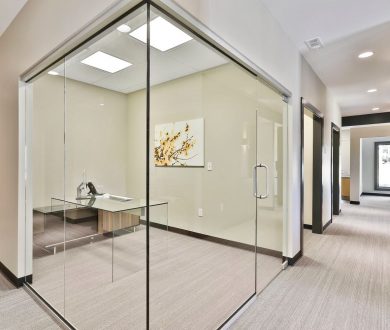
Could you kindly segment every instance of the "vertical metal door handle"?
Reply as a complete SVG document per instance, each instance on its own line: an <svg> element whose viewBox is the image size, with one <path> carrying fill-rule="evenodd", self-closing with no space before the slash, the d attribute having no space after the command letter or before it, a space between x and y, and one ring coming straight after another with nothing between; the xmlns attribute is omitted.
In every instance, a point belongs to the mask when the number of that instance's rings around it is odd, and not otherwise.
<svg viewBox="0 0 390 330"><path fill-rule="evenodd" d="M269 194L268 175L268 166L264 164L256 164L253 168L253 194L255 198L264 199L268 198ZM261 168L265 168L266 172L266 194L264 195L258 194L257 185L257 168Z"/></svg>
<svg viewBox="0 0 390 330"><path fill-rule="evenodd" d="M268 166L264 164L259 164L259 167L265 168L266 172L266 193L265 195L261 195L257 198L264 199L268 198L269 194L269 185L268 180L269 182L268 173Z"/></svg>

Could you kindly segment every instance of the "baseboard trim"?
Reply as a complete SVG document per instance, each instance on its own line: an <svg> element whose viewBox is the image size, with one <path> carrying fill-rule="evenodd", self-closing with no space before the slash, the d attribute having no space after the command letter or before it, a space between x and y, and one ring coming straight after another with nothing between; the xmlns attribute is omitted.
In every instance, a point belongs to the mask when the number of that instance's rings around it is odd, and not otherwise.
<svg viewBox="0 0 390 330"><path fill-rule="evenodd" d="M350 204L355 205L360 205L360 201L352 201L351 199Z"/></svg>
<svg viewBox="0 0 390 330"><path fill-rule="evenodd" d="M188 236L216 243L246 250L254 252L255 246L250 244L243 243L221 238L187 230L176 227L170 226L165 225L153 222L150 222L150 226L156 228ZM257 247L257 252L262 254L279 258L283 258L282 252L270 249L259 247ZM140 223L146 225L146 221L141 219Z"/></svg>
<svg viewBox="0 0 390 330"><path fill-rule="evenodd" d="M301 249L293 258L288 257L287 259L288 263L288 265L292 266L303 256L302 251Z"/></svg>
<svg viewBox="0 0 390 330"><path fill-rule="evenodd" d="M323 232L326 228L327 229L328 226L332 223L332 219L330 219L323 227Z"/></svg>
<svg viewBox="0 0 390 330"><path fill-rule="evenodd" d="M17 288L18 288L22 287L25 282L32 283L32 275L27 275L29 276L19 278L12 272L1 262L0 263L0 272Z"/></svg>
<svg viewBox="0 0 390 330"><path fill-rule="evenodd" d="M304 229L312 229L312 225L306 224L303 225Z"/></svg>
<svg viewBox="0 0 390 330"><path fill-rule="evenodd" d="M378 193L367 192L363 192L362 195L373 196L389 197L390 197L390 194Z"/></svg>

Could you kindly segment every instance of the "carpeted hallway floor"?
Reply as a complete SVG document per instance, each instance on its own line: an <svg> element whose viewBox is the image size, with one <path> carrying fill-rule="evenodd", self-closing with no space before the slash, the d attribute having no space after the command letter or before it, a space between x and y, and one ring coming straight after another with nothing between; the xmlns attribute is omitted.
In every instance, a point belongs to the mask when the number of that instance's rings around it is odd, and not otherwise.
<svg viewBox="0 0 390 330"><path fill-rule="evenodd" d="M361 205L342 204L342 214L334 219L334 223L326 230L324 235L316 235L305 229L305 255L294 267L290 267L276 278L231 328L236 329L370 329L390 329L390 198L365 196L361 200Z"/></svg>
<svg viewBox="0 0 390 330"><path fill-rule="evenodd" d="M62 329L28 294L24 289L16 289L0 272L0 329L15 330L27 329L42 330L47 330Z"/></svg>
<svg viewBox="0 0 390 330"><path fill-rule="evenodd" d="M334 223L326 230L324 235L315 235L305 230L305 255L294 267L290 267L279 275L233 325L230 329L390 329L390 198L363 197L360 206L342 204L342 214L334 219ZM0 278L0 329L57 329L58 325L34 302L24 290L11 289L8 283Z"/></svg>

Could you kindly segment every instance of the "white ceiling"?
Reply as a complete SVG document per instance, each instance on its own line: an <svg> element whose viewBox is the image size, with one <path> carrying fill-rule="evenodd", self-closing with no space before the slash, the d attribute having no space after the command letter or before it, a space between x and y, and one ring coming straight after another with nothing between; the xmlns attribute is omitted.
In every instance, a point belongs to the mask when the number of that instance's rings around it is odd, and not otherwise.
<svg viewBox="0 0 390 330"><path fill-rule="evenodd" d="M0 0L0 36L1 36L11 23L19 12L23 7L26 4L27 0Z"/></svg>
<svg viewBox="0 0 390 330"><path fill-rule="evenodd" d="M377 112L390 111L390 42L390 0L296 0L292 1L280 0L262 0L266 5L272 14L280 23L283 29L289 33L290 37L301 51L314 70L325 84L332 90L341 109L343 115L351 115L369 113L373 113L372 108L377 107L382 108ZM303 41L320 36L324 44L324 48L309 52ZM373 57L363 60L357 58L358 54L367 50L372 50L376 53ZM365 93L369 88L377 88L378 92L374 94Z"/></svg>
<svg viewBox="0 0 390 330"><path fill-rule="evenodd" d="M142 42L132 37L127 33L121 33L115 29L99 40L80 50L75 54L66 59L65 70L67 78L83 82L108 89L124 93L129 93L146 88L146 45ZM227 63L225 58L210 49L197 40L192 40L164 52L151 48L151 84L154 85L168 81ZM102 51L108 54L129 62L133 64L129 67L118 72L112 74L81 63L82 60L98 51ZM131 27L132 31L145 23L145 15L143 13L125 22ZM64 63L53 69L64 76ZM119 25L124 22L116 24Z"/></svg>

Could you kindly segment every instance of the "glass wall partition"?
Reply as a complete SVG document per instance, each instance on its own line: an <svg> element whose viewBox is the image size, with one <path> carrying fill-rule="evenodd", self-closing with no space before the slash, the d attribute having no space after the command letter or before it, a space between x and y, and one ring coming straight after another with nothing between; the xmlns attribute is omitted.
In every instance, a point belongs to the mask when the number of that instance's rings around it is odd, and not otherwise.
<svg viewBox="0 0 390 330"><path fill-rule="evenodd" d="M34 226L33 243L34 251L32 288L74 326L81 329L98 328L146 328L146 237L145 233L146 207L146 148L146 125L136 127L132 122L133 118L129 112L129 93L146 89L146 44L130 36L128 32L146 24L146 6L142 6L114 24L88 43L81 46L43 75L31 83L33 87L32 128L32 162ZM146 98L138 102L139 116L146 119ZM155 207L162 218L167 216L166 203L161 203ZM130 171L136 171L135 178Z"/></svg>
<svg viewBox="0 0 390 330"><path fill-rule="evenodd" d="M32 187L33 214L33 280L31 287L70 323L80 329L214 329L220 326L274 276L274 269L280 270L284 205L285 159L285 115L281 96L259 82L257 77L194 35L168 15L153 8L148 12L145 4L106 27L100 34L80 46L31 82L34 106L27 120L32 130ZM267 181L270 187L268 200L258 198ZM268 167L267 177L256 165L260 162Z"/></svg>
<svg viewBox="0 0 390 330"><path fill-rule="evenodd" d="M51 69L48 74L37 80L30 86L31 94L31 106L32 112L28 113L26 117L31 126L31 168L29 172L32 173L31 196L32 210L27 210L32 216L32 257L33 283L34 289L46 299L60 314L64 315L64 291L65 287L64 274L64 202L58 201L52 201L52 196L64 197L64 120L65 100L64 96L65 80L63 76L57 75ZM64 70L64 61L60 60L55 66L59 71Z"/></svg>
<svg viewBox="0 0 390 330"><path fill-rule="evenodd" d="M133 143L134 129L128 106L128 94L132 91L146 88L146 45L138 42L122 31L126 27L133 30L146 23L146 8L143 7L104 32L101 36L67 56L65 70L66 81L65 182L66 200L75 203L76 208L65 212L67 220L65 231L67 251L65 261L65 296L66 316L77 328L94 329L100 327L120 328L125 325L138 329L146 328L146 242L145 229L141 222L142 211L145 206L145 174L138 172L136 182L128 180L131 174L130 164L138 168L145 167L146 155L145 149ZM138 140L145 141L146 125L137 128ZM140 116L146 117L145 99L139 104Z"/></svg>

